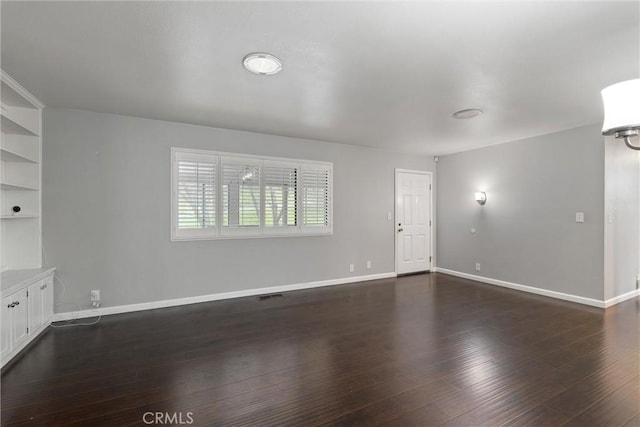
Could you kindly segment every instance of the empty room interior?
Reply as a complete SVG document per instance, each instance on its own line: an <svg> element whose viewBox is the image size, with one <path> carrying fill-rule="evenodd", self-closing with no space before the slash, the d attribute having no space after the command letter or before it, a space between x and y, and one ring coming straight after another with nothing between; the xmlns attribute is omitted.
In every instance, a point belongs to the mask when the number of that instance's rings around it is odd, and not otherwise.
<svg viewBox="0 0 640 427"><path fill-rule="evenodd" d="M0 422L2 426L63 426L188 425L205 426L640 426L640 1L215 2L207 1L1 1L1 56L0 227L1 343Z"/></svg>

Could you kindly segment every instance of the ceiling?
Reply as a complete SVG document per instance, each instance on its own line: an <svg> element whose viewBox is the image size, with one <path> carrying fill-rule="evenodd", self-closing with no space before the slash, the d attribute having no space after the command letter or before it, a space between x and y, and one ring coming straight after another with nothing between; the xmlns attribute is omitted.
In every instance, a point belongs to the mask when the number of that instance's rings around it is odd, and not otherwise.
<svg viewBox="0 0 640 427"><path fill-rule="evenodd" d="M1 67L48 106L73 108L367 146L419 154L441 155L600 122L602 113L599 91L609 84L640 76L640 2L519 2L233 2L1 2ZM256 51L272 53L283 61L283 71L275 76L257 76L241 68L242 57ZM486 114L470 120L453 120L452 112L466 108L482 108Z"/></svg>

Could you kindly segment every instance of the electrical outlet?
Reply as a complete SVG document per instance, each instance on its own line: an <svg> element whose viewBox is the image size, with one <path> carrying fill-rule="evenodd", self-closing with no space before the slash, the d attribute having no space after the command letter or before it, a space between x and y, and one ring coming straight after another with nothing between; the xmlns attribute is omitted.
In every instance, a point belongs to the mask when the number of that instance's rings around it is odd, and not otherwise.
<svg viewBox="0 0 640 427"><path fill-rule="evenodd" d="M479 272L481 271L481 265L480 263L476 263L475 266L475 270Z"/></svg>
<svg viewBox="0 0 640 427"><path fill-rule="evenodd" d="M99 308L101 304L100 303L100 290L91 290L90 294L91 300L91 307L94 308Z"/></svg>
<svg viewBox="0 0 640 427"><path fill-rule="evenodd" d="M369 259L366 263L366 267L367 269L371 269L372 265L371 261Z"/></svg>
<svg viewBox="0 0 640 427"><path fill-rule="evenodd" d="M354 272L355 269L354 264L350 264L349 266L349 270L350 272Z"/></svg>

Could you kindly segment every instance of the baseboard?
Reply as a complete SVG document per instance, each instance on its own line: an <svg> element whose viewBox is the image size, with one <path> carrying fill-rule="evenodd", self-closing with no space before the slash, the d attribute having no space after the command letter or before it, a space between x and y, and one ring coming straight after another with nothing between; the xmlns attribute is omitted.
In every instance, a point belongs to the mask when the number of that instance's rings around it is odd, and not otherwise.
<svg viewBox="0 0 640 427"><path fill-rule="evenodd" d="M630 299L640 296L640 289L636 289L636 290L631 291L613 298L604 301L604 307L607 308L609 307Z"/></svg>
<svg viewBox="0 0 640 427"><path fill-rule="evenodd" d="M437 268L438 273L441 273L463 278L494 285L535 294L587 305L602 308L608 307L607 302L613 300L604 301L553 291L514 283L475 275L441 268ZM612 305L622 301L623 300L609 304ZM627 294L626 294L617 298L625 297ZM632 297L626 297L627 299Z"/></svg>
<svg viewBox="0 0 640 427"><path fill-rule="evenodd" d="M55 313L53 317L53 321L62 321L140 311L161 308L191 304L243 297L282 292L345 284L366 281L383 279L396 277L396 273L393 272L389 273L384 273L327 280L320 281L245 290L214 294L157 301L150 302L116 306L70 312Z"/></svg>

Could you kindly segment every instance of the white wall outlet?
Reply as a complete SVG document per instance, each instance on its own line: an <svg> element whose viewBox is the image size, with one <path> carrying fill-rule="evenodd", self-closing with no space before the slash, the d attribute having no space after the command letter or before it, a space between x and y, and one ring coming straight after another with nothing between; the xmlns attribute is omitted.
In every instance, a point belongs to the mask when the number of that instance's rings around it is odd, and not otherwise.
<svg viewBox="0 0 640 427"><path fill-rule="evenodd" d="M100 290L91 290L90 292L91 302L91 306L92 308L96 308L100 307Z"/></svg>
<svg viewBox="0 0 640 427"><path fill-rule="evenodd" d="M390 220L388 221L392 220L392 213L390 212L388 212L387 216L387 220Z"/></svg>
<svg viewBox="0 0 640 427"><path fill-rule="evenodd" d="M585 217L584 212L576 212L575 217L576 224L577 223L584 223L585 221Z"/></svg>
<svg viewBox="0 0 640 427"><path fill-rule="evenodd" d="M471 228L470 231L473 235L474 234L476 233L476 228Z"/></svg>
<svg viewBox="0 0 640 427"><path fill-rule="evenodd" d="M354 264L350 264L349 266L349 270L350 272L354 272L355 269Z"/></svg>
<svg viewBox="0 0 640 427"><path fill-rule="evenodd" d="M366 263L366 267L367 269L371 269L372 264L370 260L369 259Z"/></svg>
<svg viewBox="0 0 640 427"><path fill-rule="evenodd" d="M481 270L481 265L480 263L476 263L475 266L475 271L480 272Z"/></svg>

